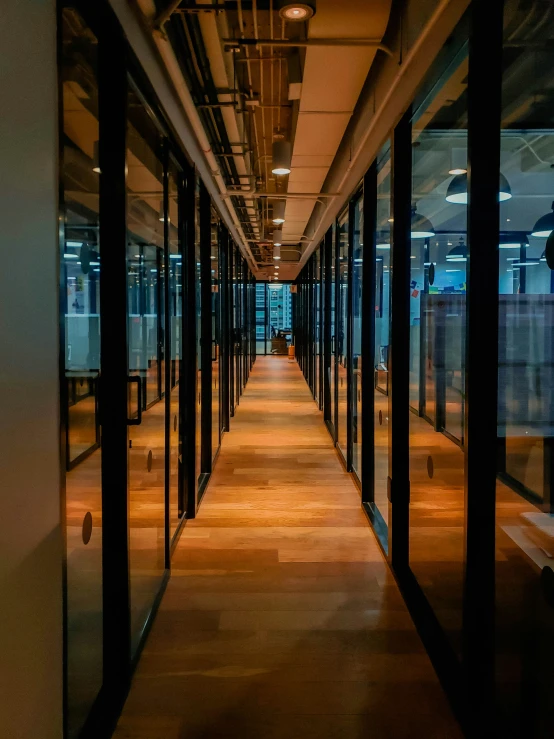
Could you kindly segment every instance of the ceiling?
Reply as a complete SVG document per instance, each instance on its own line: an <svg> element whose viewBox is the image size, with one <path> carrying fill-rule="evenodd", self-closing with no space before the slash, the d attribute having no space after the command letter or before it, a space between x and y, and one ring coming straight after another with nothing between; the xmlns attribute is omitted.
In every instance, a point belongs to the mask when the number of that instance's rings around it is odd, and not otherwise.
<svg viewBox="0 0 554 739"><path fill-rule="evenodd" d="M387 26L392 0L319 0L309 3L314 16L303 22L285 20L280 12L287 3L280 0L229 0L171 3L158 1L157 10L195 104L224 179L227 190L254 259L257 279L267 279L274 276L272 207L276 196L286 200L279 275L281 279L295 279L303 247L309 243L304 232L317 200L325 200L324 182L336 155ZM292 143L291 175L272 174L271 144L278 134ZM373 42L371 46L360 44L360 39Z"/></svg>

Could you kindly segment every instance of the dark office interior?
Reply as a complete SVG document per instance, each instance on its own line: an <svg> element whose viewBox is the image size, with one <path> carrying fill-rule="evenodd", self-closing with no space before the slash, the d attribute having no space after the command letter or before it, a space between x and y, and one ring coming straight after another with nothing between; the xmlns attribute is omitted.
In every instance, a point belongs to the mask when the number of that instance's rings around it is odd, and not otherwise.
<svg viewBox="0 0 554 739"><path fill-rule="evenodd" d="M0 738L13 739L335 739L474 739L495 737L541 739L554 736L554 702L550 686L554 649L554 6L549 0L182 0L19 0L3 7L0 138L1 208L6 258L0 276L2 298L0 560L2 591Z"/></svg>

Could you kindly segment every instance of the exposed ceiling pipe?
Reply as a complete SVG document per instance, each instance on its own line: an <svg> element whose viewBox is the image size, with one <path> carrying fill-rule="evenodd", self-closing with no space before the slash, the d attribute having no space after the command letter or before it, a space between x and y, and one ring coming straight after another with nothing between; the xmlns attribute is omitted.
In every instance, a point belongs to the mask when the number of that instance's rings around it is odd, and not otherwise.
<svg viewBox="0 0 554 739"><path fill-rule="evenodd" d="M245 191L240 190L234 191L229 189L224 196L229 197L240 194L246 197L247 196L255 198L269 198L277 200L296 199L307 199L309 200L323 198L334 198L339 196L340 192L332 193L284 193L256 191L255 190Z"/></svg>
<svg viewBox="0 0 554 739"><path fill-rule="evenodd" d="M226 203L229 213L242 240L242 245L253 271L257 273L257 265L234 208L226 196L227 189L216 159L183 76L177 60L169 42L161 30L153 29L153 38L167 69L186 114L208 163L213 177ZM156 10L153 0L137 0L143 14L149 23L155 16Z"/></svg>
<svg viewBox="0 0 554 739"><path fill-rule="evenodd" d="M382 119L386 115L391 99L397 95L398 88L402 80L411 70L418 56L429 43L429 39L433 37L436 28L441 22L448 11L452 12L454 3L450 0L441 0L411 48L406 55L394 78L388 87L387 92L378 108L373 115L354 151L348 151L348 160L346 168L337 188L338 192L333 199L327 202L325 209L318 221L318 225L310 236L315 245L306 249L298 266L303 267L326 232L342 203L336 203L337 199L344 197L345 193L343 189L352 171L356 166L361 155L369 139ZM469 1L460 0L457 4L461 16Z"/></svg>
<svg viewBox="0 0 554 739"><path fill-rule="evenodd" d="M241 46L265 46L290 48L297 47L366 47L375 48L386 53L389 57L394 58L396 54L387 46L382 44L381 40L372 39L338 38L311 39L305 40L269 39L247 38L236 39L226 38L224 40L226 50L238 49Z"/></svg>
<svg viewBox="0 0 554 739"><path fill-rule="evenodd" d="M233 68L227 64L222 49L218 28L219 24L222 32L229 33L224 13L217 17L212 12L199 16L199 23L210 66L211 73L216 89L234 88ZM245 132L244 120L233 107L222 108L221 113L230 143L244 141ZM245 177L252 175L244 151L235 152L236 146L231 145L234 162L239 176ZM260 235L260 227L253 201L246 200L246 210L254 233L258 238ZM224 102L233 105L232 93L217 96ZM249 185L242 185L241 190L249 191ZM242 195L239 189L236 195Z"/></svg>

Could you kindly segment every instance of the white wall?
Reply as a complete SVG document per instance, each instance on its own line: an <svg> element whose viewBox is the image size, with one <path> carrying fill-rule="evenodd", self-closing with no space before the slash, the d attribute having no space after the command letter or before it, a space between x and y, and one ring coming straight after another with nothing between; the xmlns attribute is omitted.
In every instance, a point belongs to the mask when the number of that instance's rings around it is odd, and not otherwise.
<svg viewBox="0 0 554 739"><path fill-rule="evenodd" d="M2 257L0 267L0 739L58 739L62 734L62 552L59 487L57 224L57 105L56 20L54 0L9 0L3 3L0 35L0 245Z"/></svg>

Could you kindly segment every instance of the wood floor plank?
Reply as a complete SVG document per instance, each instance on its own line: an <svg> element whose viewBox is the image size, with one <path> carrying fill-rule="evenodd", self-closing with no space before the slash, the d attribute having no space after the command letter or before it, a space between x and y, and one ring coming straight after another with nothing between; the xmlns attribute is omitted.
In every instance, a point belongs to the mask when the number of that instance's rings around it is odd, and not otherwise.
<svg viewBox="0 0 554 739"><path fill-rule="evenodd" d="M243 739L356 739L370 736L374 739L456 739L462 737L393 578L360 506L359 492L341 464L297 365L279 357L262 357L257 360L228 435L224 437L221 452L197 518L186 525L172 562L172 576L133 680L131 691L115 734L116 739L169 739L235 737Z"/></svg>

